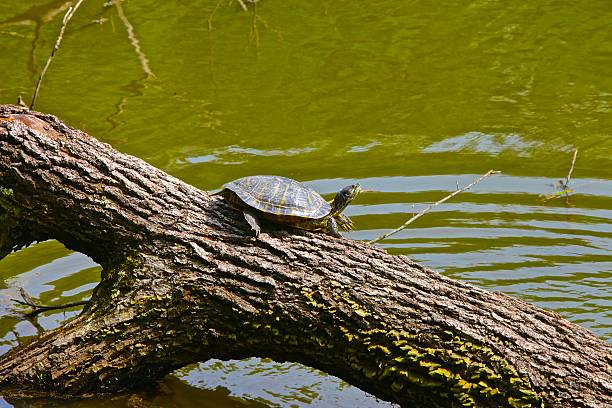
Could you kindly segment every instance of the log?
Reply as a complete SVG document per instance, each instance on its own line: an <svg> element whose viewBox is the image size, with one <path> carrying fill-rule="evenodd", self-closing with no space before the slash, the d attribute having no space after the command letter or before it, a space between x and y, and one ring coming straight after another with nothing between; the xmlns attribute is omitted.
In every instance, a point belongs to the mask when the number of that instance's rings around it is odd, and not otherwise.
<svg viewBox="0 0 612 408"><path fill-rule="evenodd" d="M612 407L612 346L558 315L509 296L450 279L403 256L393 256L367 243L267 225L258 239L251 236L246 221L220 198L201 191L64 123L53 116L10 105L0 105L0 258L33 242L55 238L71 249L88 255L102 266L101 280L79 316L0 357L0 389L3 395L50 395L73 396L119 392L151 385L178 367L212 358L235 359L255 356L302 363L334 375L382 399L413 407Z"/></svg>

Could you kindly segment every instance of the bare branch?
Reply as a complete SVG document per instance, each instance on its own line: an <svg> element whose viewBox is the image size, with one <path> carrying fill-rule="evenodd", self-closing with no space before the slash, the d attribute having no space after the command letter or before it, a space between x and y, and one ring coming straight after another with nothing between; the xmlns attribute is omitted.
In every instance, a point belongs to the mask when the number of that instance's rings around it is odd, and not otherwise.
<svg viewBox="0 0 612 408"><path fill-rule="evenodd" d="M34 108L36 100L40 87L43 78L55 54L58 50L60 46L67 25L70 20L73 16L84 0L78 0L75 6L68 9L63 19L61 28L55 44L53 49L39 77L32 99L30 106L30 110Z"/></svg>
<svg viewBox="0 0 612 408"><path fill-rule="evenodd" d="M556 198L563 196L566 198L566 204L570 205L569 204L569 195L572 191L569 186L569 184L574 168L577 157L578 149L575 149L574 152L571 165L567 176L565 180L558 180L555 184L558 189L559 190L551 194L540 194L541 199L545 202L550 200Z"/></svg>
<svg viewBox="0 0 612 408"><path fill-rule="evenodd" d="M567 190L571 177L575 164L577 156L578 150L579 149L575 149L570 169L566 178L565 186Z"/></svg>
<svg viewBox="0 0 612 408"><path fill-rule="evenodd" d="M20 288L20 294L24 300L10 299L19 304L31 307L33 310L25 314L28 317L33 317L45 311L63 309L78 306L84 305L88 303L88 301L79 301L53 306L49 306L41 305L35 302L33 298L26 292L24 288Z"/></svg>
<svg viewBox="0 0 612 408"><path fill-rule="evenodd" d="M368 242L370 243L374 243L384 239L401 231L407 227L410 224L423 215L431 210L438 205L448 200L458 194L472 187L492 175L501 173L500 171L490 170L478 179L462 188L458 189L440 200L430 205L422 211L411 218L407 221L401 226L389 232Z"/></svg>

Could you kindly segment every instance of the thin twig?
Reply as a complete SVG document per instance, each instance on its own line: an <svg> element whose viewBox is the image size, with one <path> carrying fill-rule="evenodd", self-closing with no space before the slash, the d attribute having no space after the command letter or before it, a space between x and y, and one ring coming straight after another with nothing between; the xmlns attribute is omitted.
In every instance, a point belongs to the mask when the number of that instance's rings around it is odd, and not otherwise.
<svg viewBox="0 0 612 408"><path fill-rule="evenodd" d="M84 305L88 303L88 301L77 301L55 306L48 306L37 304L31 296L22 288L20 288L20 294L24 300L10 299L19 304L31 307L33 310L24 315L28 317L33 317L45 311L63 309L78 306Z"/></svg>
<svg viewBox="0 0 612 408"><path fill-rule="evenodd" d="M492 175L501 173L501 171L490 170L478 179L462 188L457 190L438 201L430 205L422 211L412 217L401 226L389 232L368 242L370 243L374 243L384 239L401 231L407 227L410 224L431 210L438 205L448 200L458 194L472 187Z"/></svg>
<svg viewBox="0 0 612 408"><path fill-rule="evenodd" d="M572 173L573 172L577 156L578 150L579 149L575 149L570 169L566 178L565 186L566 190L568 188Z"/></svg>
<svg viewBox="0 0 612 408"><path fill-rule="evenodd" d="M34 107L39 90L42 80L55 54L58 50L60 46L67 24L73 16L84 0L78 0L74 7L70 7L65 14L63 19L61 28L55 44L53 49L39 77L32 99L30 106L30 109L33 109Z"/></svg>
<svg viewBox="0 0 612 408"><path fill-rule="evenodd" d="M559 180L555 184L559 190L551 194L544 194L540 195L541 199L545 202L550 200L556 198L563 196L566 198L566 203L569 204L569 195L572 191L569 186L569 184L574 168L578 153L578 149L575 149L574 152L571 165L565 180Z"/></svg>

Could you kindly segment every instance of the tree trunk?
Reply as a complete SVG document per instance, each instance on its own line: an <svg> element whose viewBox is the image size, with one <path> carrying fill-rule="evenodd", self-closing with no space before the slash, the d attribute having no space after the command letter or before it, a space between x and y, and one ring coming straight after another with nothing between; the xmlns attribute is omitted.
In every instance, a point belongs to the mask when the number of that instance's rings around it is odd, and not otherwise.
<svg viewBox="0 0 612 408"><path fill-rule="evenodd" d="M402 256L392 256L370 244L314 233L284 230L267 225L258 240L250 236L248 223L221 199L186 184L136 158L121 153L48 115L6 105L0 107L0 258L35 241L55 238L69 248L87 254L102 266L101 281L81 314L61 327L43 334L0 357L0 389L6 394L78 395L126 390L155 382L179 367L212 358L231 359L255 356L303 363L339 377L377 397L411 407L477 406L482 407L612 407L612 347L581 327L520 300L442 276Z"/></svg>

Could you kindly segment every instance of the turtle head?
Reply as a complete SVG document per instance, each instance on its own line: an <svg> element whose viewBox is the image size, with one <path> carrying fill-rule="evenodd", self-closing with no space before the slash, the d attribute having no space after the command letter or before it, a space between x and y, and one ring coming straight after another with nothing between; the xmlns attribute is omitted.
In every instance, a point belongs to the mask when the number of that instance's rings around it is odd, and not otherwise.
<svg viewBox="0 0 612 408"><path fill-rule="evenodd" d="M361 190L361 186L358 184L354 184L356 185L351 185L344 188L336 195L331 204L332 208L331 213L333 215L340 214L356 196Z"/></svg>

